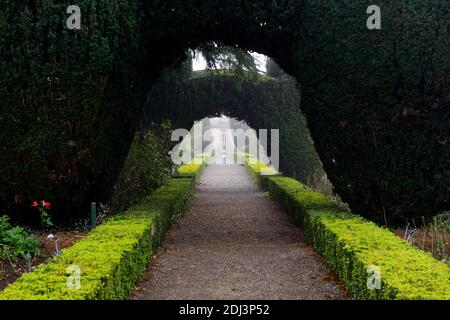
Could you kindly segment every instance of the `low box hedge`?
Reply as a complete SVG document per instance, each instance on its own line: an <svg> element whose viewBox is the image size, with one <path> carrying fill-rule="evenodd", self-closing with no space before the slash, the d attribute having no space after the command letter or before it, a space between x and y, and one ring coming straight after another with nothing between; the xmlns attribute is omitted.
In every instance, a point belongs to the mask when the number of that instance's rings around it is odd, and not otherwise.
<svg viewBox="0 0 450 320"><path fill-rule="evenodd" d="M186 208L194 192L194 180L197 172L193 171L194 175L187 179L183 178L171 179L168 184L160 188L141 202L128 210L112 217L106 222L96 228L84 239L79 241L73 246L62 251L61 255L52 259L32 272L25 274L0 293L0 300L110 300L127 299L132 291L136 282L146 269L161 242L166 231L176 215ZM81 271L79 289L70 289L67 285L68 278L71 274L67 271L70 266L77 266Z"/></svg>
<svg viewBox="0 0 450 320"><path fill-rule="evenodd" d="M319 192L313 192L297 180L288 177L280 176L270 176L263 178L265 189L269 192L270 196L282 205L287 212L294 217L296 224L303 227L303 223L308 210L313 209L328 209L333 211L337 210L335 202L331 201L327 196Z"/></svg>
<svg viewBox="0 0 450 320"><path fill-rule="evenodd" d="M194 183L198 181L206 166L206 163L203 157L195 157L190 163L180 166L176 171L174 175L175 178L191 178L191 176L194 180Z"/></svg>
<svg viewBox="0 0 450 320"><path fill-rule="evenodd" d="M264 189L267 189L266 183L266 177L279 175L274 169L268 166L254 157L250 155L246 154L244 160L245 166L250 177L253 181L259 185ZM266 172L262 172L263 169Z"/></svg>
<svg viewBox="0 0 450 320"><path fill-rule="evenodd" d="M246 167L254 180L259 182L263 189L269 192L272 198L279 202L287 212L294 216L296 222L304 227L306 238L325 259L326 263L342 280L355 299L401 299L450 300L450 268L445 264L433 258L431 254L414 247L409 243L401 239L388 230L349 212L340 211L333 202L324 195L320 193L312 191L296 180L281 176L260 176L261 166L253 166L246 163ZM369 289L367 284L369 275L368 268L376 266L380 271L381 285L380 289Z"/></svg>

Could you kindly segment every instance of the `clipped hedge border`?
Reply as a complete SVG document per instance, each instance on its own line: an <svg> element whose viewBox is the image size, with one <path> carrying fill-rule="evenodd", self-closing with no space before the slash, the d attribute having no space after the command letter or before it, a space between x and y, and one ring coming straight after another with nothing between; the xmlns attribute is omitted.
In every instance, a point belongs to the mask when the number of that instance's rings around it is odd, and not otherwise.
<svg viewBox="0 0 450 320"><path fill-rule="evenodd" d="M256 158L248 154L244 154L244 160L245 166L244 166L247 170L247 172L252 180L258 185L261 186L262 189L267 190L267 184L266 186L267 181L266 176L260 172L264 169L270 168L262 162L260 161ZM274 171L276 170L270 170L272 176L281 176Z"/></svg>
<svg viewBox="0 0 450 320"><path fill-rule="evenodd" d="M136 282L145 271L162 240L166 231L179 213L186 208L194 193L195 178L201 174L191 168L192 174L189 178L173 178L164 186L157 190L138 204L123 212L116 215L103 224L94 229L87 237L64 250L60 256L53 258L47 263L30 273L25 274L0 293L0 300L114 300L127 299L132 291ZM77 266L81 269L80 280L81 287L77 289L71 289L67 286L69 274L67 268L71 266Z"/></svg>
<svg viewBox="0 0 450 320"><path fill-rule="evenodd" d="M206 166L206 162L204 157L195 157L191 162L181 166L177 169L174 175L174 177L183 178L191 178L195 181L193 182L198 182Z"/></svg>
<svg viewBox="0 0 450 320"><path fill-rule="evenodd" d="M258 183L264 191L268 191L271 197L280 203L287 212L293 216L296 223L304 228L306 238L325 259L326 263L342 280L355 299L426 300L450 300L450 268L445 264L433 258L431 254L416 248L396 236L391 232L359 216L346 212L341 211L336 207L335 203L323 194L312 191L296 180L279 175L273 176L264 176L260 174L263 164L252 165L246 160L246 167L254 181ZM374 266L380 268L381 274L381 289L369 289L367 285L368 277L368 268Z"/></svg>

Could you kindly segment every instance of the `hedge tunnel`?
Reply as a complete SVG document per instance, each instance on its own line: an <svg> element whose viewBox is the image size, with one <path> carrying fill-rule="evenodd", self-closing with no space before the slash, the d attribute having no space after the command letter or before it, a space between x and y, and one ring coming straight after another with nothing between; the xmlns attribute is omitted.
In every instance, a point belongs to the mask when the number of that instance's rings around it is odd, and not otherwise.
<svg viewBox="0 0 450 320"><path fill-rule="evenodd" d="M66 218L86 212L90 201L107 198L126 156L147 95L165 67L181 64L186 57L185 51L210 41L259 52L271 57L301 84L301 106L323 165L336 190L355 212L375 220L394 222L410 217L430 215L449 209L450 183L449 99L450 91L450 6L447 0L397 2L384 0L376 1L382 11L382 30L367 30L367 8L374 1L300 0L246 1L226 0L102 1L78 0L82 15L82 30L67 30L66 25L68 1L30 1L2 0L0 4L0 144L0 208L10 213L25 212L33 198L43 197L53 200L56 212Z"/></svg>
<svg viewBox="0 0 450 320"><path fill-rule="evenodd" d="M162 122L170 118L173 127L190 129L195 121L208 117L218 117L225 115L245 122L257 132L261 129L281 129L279 142L280 147L280 169L283 173L300 180L306 183L309 176L318 171L322 172L322 168L306 125L306 120L298 107L300 103L300 94L295 82L289 78L282 78L278 79L264 75L245 74L237 75L231 71L197 71L185 76L165 76L154 85L145 104L142 126L146 127L145 122ZM268 148L270 152L270 138Z"/></svg>

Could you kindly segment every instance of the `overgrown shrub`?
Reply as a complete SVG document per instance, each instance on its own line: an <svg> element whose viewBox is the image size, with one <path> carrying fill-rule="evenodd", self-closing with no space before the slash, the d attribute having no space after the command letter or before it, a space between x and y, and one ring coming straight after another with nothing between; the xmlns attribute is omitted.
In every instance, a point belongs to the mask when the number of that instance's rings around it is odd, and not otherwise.
<svg viewBox="0 0 450 320"><path fill-rule="evenodd" d="M446 232L450 233L450 211L441 214L436 217L437 221L442 224L443 228Z"/></svg>
<svg viewBox="0 0 450 320"><path fill-rule="evenodd" d="M450 212L446 212L432 218L430 222L426 225L424 225L421 231L422 233L422 239L416 237L416 241L412 241L413 245L420 246L421 244L423 248L427 240L431 243L427 249L436 259L444 261L450 266L450 257L447 249L450 245L447 241L447 236L450 232ZM413 237L414 240L414 234Z"/></svg>
<svg viewBox="0 0 450 320"><path fill-rule="evenodd" d="M0 259L9 259L13 260L19 258L24 258L28 254L35 257L39 255L39 247L37 239L26 232L24 228L20 227L13 227L9 222L8 216L2 216L0 219Z"/></svg>

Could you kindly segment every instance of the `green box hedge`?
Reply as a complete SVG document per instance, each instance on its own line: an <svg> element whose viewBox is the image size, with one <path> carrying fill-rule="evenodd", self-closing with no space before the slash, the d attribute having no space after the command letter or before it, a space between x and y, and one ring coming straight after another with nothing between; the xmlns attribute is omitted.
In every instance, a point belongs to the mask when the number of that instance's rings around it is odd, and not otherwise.
<svg viewBox="0 0 450 320"><path fill-rule="evenodd" d="M197 183L206 166L206 161L205 163L204 157L195 157L190 163L180 166L176 171L174 175L174 177L185 178L193 178L195 183L196 181Z"/></svg>
<svg viewBox="0 0 450 320"><path fill-rule="evenodd" d="M344 212L337 209L335 203L322 194L312 191L296 180L281 176L263 176L259 174L261 166L252 166L246 163L247 169L254 180L259 182L263 189L269 192L272 198L279 202L287 212L294 216L295 221L304 228L306 238L325 259L326 263L342 280L355 299L402 299L450 300L450 268L445 264L434 259L429 253L416 248L396 236L392 232L349 212ZM381 284L381 289L369 289L367 283L369 274L367 269L372 266L380 268Z"/></svg>
<svg viewBox="0 0 450 320"><path fill-rule="evenodd" d="M132 291L135 283L146 269L162 240L165 232L173 221L177 214L186 208L194 192L194 181L197 174L194 170L192 178L179 178L171 179L166 186L160 188L141 202L128 210L112 217L108 221L94 229L86 238L78 242L73 246L62 251L61 255L52 259L47 263L30 273L25 274L0 293L0 300L80 300L127 299ZM81 271L80 280L82 286L78 289L71 289L66 285L69 275L67 268L73 265L78 266Z"/></svg>
<svg viewBox="0 0 450 320"><path fill-rule="evenodd" d="M249 154L244 154L244 163L250 178L264 189L267 189L266 182L266 177L271 176L277 176L278 174L274 169L269 167L265 164L253 156ZM263 175L261 171L264 169L267 170L268 175Z"/></svg>

